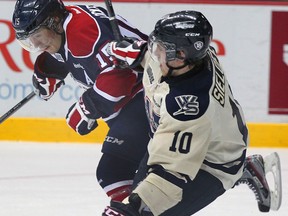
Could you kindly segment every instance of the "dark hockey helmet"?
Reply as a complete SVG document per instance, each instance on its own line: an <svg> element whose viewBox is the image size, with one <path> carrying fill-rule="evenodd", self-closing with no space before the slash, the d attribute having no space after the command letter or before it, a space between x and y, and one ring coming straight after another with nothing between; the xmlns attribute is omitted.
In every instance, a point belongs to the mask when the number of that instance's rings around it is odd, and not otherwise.
<svg viewBox="0 0 288 216"><path fill-rule="evenodd" d="M172 13L165 16L156 23L154 30L149 36L148 45L150 52L153 53L153 43L158 42L165 48L166 52L166 62L173 60L177 58L181 58L178 53L178 51L182 51L186 54L184 59L189 63L195 62L205 57L213 36L213 30L211 25L202 13L195 11L181 11Z"/></svg>
<svg viewBox="0 0 288 216"><path fill-rule="evenodd" d="M42 26L45 26L53 30L57 31L57 26L60 22L55 22L54 16L57 15L61 16L61 15L65 14L66 10L64 5L61 0L17 0L14 10L12 20L12 24L14 29L16 33L16 39L22 39L26 38L32 34Z"/></svg>

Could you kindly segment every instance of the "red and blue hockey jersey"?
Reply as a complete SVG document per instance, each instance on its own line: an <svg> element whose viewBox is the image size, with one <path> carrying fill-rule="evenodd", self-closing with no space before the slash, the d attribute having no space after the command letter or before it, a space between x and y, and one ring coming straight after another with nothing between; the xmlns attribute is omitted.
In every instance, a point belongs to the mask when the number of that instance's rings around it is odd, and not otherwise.
<svg viewBox="0 0 288 216"><path fill-rule="evenodd" d="M66 74L70 73L76 82L87 91L85 95L91 99L91 103L85 105L89 110L89 106L94 106L93 118L97 119L100 118L107 120L114 118L121 110L135 95L143 90L142 85L142 72L129 69L117 69L113 64L113 59L107 54L106 49L108 42L115 39L110 25L109 18L105 9L91 5L78 5L76 6L67 6L66 8L69 12L63 23L64 33L61 47L59 51L52 56L45 52L38 56L37 62L40 68L49 68L49 72L55 70L56 73L67 75ZM124 18L117 16L119 26L122 36L133 37L146 40L147 36L129 24Z"/></svg>

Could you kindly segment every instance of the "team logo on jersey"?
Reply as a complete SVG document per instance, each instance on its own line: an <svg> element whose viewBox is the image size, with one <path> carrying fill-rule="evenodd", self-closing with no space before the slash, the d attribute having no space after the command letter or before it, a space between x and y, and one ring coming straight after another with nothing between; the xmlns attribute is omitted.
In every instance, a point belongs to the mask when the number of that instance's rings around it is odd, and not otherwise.
<svg viewBox="0 0 288 216"><path fill-rule="evenodd" d="M173 113L173 116L180 115L180 114L189 115L197 115L199 112L199 102L197 101L198 97L193 95L183 95L175 97L175 99L177 103L180 108L179 110Z"/></svg>

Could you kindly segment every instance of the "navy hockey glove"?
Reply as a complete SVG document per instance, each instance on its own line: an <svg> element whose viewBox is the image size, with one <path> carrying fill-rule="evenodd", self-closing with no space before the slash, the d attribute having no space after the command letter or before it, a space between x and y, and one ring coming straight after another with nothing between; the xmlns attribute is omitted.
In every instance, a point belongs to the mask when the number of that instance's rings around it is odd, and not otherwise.
<svg viewBox="0 0 288 216"><path fill-rule="evenodd" d="M33 73L32 82L34 87L34 91L36 95L37 95L42 99L47 101L48 100L52 97L59 87L60 88L64 83L65 85L64 81L56 78L45 77L42 73L38 73L35 71L34 75Z"/></svg>
<svg viewBox="0 0 288 216"><path fill-rule="evenodd" d="M135 38L129 38L127 37L118 42L117 41L113 41L108 44L107 51L108 54L115 57L115 58L125 62L132 68L138 67L141 62L147 49L147 42L142 40L138 40Z"/></svg>
<svg viewBox="0 0 288 216"><path fill-rule="evenodd" d="M45 100L46 100L50 99L57 90L61 86L64 84L64 80L69 72L69 71L64 63L59 62L47 52L42 52L37 58L34 65L34 73L32 79L32 81L36 95Z"/></svg>
<svg viewBox="0 0 288 216"><path fill-rule="evenodd" d="M90 111L87 110L85 105L82 100L82 97L81 97L78 102L72 105L69 110L67 115L66 116L66 121L69 126L80 135L85 135L89 133L93 130L98 126L97 121L93 118L91 118L92 115Z"/></svg>

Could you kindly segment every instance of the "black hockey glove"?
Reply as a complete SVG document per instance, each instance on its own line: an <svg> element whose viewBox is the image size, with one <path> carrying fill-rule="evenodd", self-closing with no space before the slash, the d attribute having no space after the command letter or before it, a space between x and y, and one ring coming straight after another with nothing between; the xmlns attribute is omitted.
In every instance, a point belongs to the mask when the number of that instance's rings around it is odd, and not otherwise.
<svg viewBox="0 0 288 216"><path fill-rule="evenodd" d="M135 68L140 65L141 62L147 49L147 42L142 40L139 40L135 38L130 38L126 37L121 40L122 41L116 42L118 41L113 41L109 43L107 49L107 53L115 58L125 62L129 65L130 68Z"/></svg>
<svg viewBox="0 0 288 216"><path fill-rule="evenodd" d="M102 214L102 216L153 216L152 212L143 210L144 206L145 206L140 197L136 193L132 193L129 197L129 203L127 204L125 204L121 202L111 201L110 206L107 206Z"/></svg>
<svg viewBox="0 0 288 216"><path fill-rule="evenodd" d="M132 208L129 204L125 204L120 202L114 202L113 206L113 208L111 203L111 206L107 206L102 214L102 216L140 216L140 214Z"/></svg>
<svg viewBox="0 0 288 216"><path fill-rule="evenodd" d="M130 204L125 204L120 202L112 201L111 200L110 206L107 206L102 214L102 216L141 216L137 210L133 208Z"/></svg>

